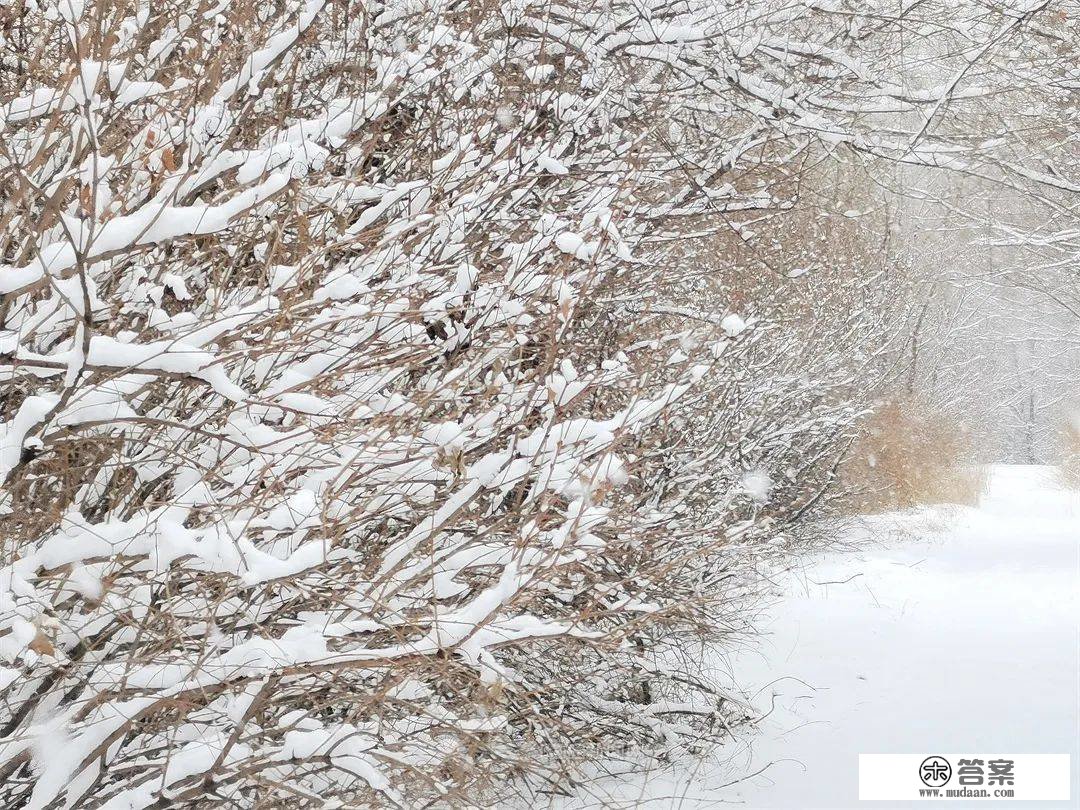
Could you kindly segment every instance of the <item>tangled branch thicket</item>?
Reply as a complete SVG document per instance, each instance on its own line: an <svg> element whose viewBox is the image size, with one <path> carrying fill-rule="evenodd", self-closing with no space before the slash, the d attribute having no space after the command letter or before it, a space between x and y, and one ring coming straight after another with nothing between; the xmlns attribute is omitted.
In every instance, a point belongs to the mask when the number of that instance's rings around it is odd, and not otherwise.
<svg viewBox="0 0 1080 810"><path fill-rule="evenodd" d="M906 282L867 250L872 219L823 226L802 196L829 183L808 169L840 145L857 157L939 161L930 130L919 147L858 135L859 94L890 99L897 111L928 104L826 44L842 34L853 48L898 24L887 14L851 31L849 16L807 6L752 13L741 3L356 2L352 0L40 3L0 4L3 64L0 91L0 355L5 383L0 409L0 534L0 800L5 807L306 806L494 803L511 791L564 789L581 760L644 748L660 754L724 735L746 708L673 655L686 634L743 633L757 543L821 503L873 380L889 376L888 325L908 317L896 293ZM794 297L780 291L799 263L825 259L842 238L864 247L821 269ZM772 234L761 251L750 230Z"/></svg>

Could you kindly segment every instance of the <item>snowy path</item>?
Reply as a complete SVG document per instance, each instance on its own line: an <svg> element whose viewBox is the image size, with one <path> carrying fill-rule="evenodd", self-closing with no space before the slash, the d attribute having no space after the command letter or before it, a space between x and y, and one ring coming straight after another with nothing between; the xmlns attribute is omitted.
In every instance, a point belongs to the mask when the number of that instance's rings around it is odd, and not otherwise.
<svg viewBox="0 0 1080 810"><path fill-rule="evenodd" d="M1072 753L1072 797L1076 798L1080 754L1078 695L1080 676L1080 496L1056 488L1052 471L1040 468L998 467L979 508L959 510L948 517L905 517L903 526L918 535L889 540L889 524L881 520L866 527L880 544L855 553L829 555L782 583L788 595L771 610L765 643L756 654L744 654L729 664L739 683L760 685L757 706L776 708L757 729L720 753L732 762L688 764L677 771L600 780L590 787L596 798L565 803L559 807L719 807L844 808L857 806L857 754L934 752ZM763 768L765 773L729 786L724 785ZM875 802L860 805L875 808L905 805ZM1041 802L1040 807L1075 804Z"/></svg>

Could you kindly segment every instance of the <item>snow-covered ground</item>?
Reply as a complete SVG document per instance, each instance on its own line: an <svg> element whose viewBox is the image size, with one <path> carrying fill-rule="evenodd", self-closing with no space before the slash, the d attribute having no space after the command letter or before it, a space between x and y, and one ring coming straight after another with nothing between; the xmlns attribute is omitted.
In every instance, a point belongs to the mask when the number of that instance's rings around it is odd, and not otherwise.
<svg viewBox="0 0 1080 810"><path fill-rule="evenodd" d="M996 467L980 507L873 519L862 530L868 543L857 552L830 554L777 581L784 595L768 613L762 646L719 665L736 683L757 685L756 706L774 709L752 733L745 732L713 760L685 763L673 771L600 778L585 788L592 796L556 804L563 810L600 807L699 808L727 806L837 809L857 806L858 753L1071 753L1074 802L1080 795L1077 779L1080 757L1080 495L1060 489L1050 468ZM873 801L862 807L905 806ZM1041 802L1040 806L1078 805Z"/></svg>

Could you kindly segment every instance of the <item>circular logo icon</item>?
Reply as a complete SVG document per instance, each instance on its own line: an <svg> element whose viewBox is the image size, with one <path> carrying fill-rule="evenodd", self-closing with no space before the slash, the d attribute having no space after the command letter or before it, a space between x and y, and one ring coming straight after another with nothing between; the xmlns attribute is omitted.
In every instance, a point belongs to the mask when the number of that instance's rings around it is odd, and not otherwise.
<svg viewBox="0 0 1080 810"><path fill-rule="evenodd" d="M920 764L919 775L922 782L929 787L941 787L948 783L952 774L951 764L943 757L939 756L929 756Z"/></svg>

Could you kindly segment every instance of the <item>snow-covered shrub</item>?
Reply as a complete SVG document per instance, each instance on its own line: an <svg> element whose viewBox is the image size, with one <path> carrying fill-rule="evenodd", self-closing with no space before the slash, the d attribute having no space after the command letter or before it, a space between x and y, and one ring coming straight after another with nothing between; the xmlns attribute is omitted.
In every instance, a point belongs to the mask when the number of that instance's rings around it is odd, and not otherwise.
<svg viewBox="0 0 1080 810"><path fill-rule="evenodd" d="M654 293L664 301L649 309L670 331L685 330L683 339L692 346L695 324L713 311L729 309L720 328L738 337L724 345L723 372L705 377L656 441L667 454L665 486L682 491L703 523L758 519L802 545L821 529L832 534L833 528L803 518L835 513L845 495L838 472L859 434L861 421L878 399L902 384L910 325L918 316L918 276L882 248L880 233L888 227L861 173L843 165L809 171L770 154L738 179L763 202L741 225L726 218L718 228L705 217L678 246L680 262L706 270L681 288Z"/></svg>
<svg viewBox="0 0 1080 810"><path fill-rule="evenodd" d="M637 194L649 183L657 100L673 72L646 57L677 58L701 31L645 19L634 4L602 4L577 14L543 4L305 3L86 4L67 0L23 14L5 36L32 45L2 98L2 351L5 379L0 447L3 566L0 570L0 798L6 806L156 806L218 801L243 804L416 803L496 796L518 777L556 781L581 757L645 744L663 749L722 733L739 707L661 654L679 629L705 628L709 605L732 610L741 588L729 555L711 553L724 527L692 528L652 483L663 458L645 452L650 436L737 337L732 321L700 328L694 345L631 339L633 323L614 324L600 302L659 286L671 268L641 242L666 219L639 215ZM653 167L661 182L676 166L661 161Z"/></svg>
<svg viewBox="0 0 1080 810"><path fill-rule="evenodd" d="M840 469L845 485L845 499L848 509L862 513L933 504L953 504L976 505L985 488L986 468L976 463L973 435L963 422L915 398L891 398L878 404L872 413L860 423L860 435Z"/></svg>

